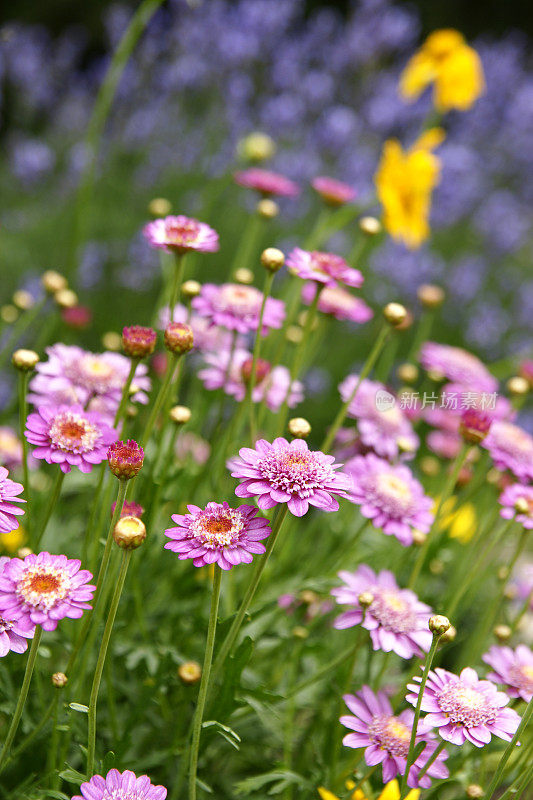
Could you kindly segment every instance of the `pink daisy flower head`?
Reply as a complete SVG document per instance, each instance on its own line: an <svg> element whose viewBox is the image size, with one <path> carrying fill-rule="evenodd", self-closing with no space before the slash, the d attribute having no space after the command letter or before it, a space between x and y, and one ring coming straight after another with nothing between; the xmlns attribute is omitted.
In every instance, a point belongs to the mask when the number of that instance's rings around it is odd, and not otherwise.
<svg viewBox="0 0 533 800"><path fill-rule="evenodd" d="M127 440L127 442L119 441L114 442L109 448L107 454L107 458L110 470L116 477L122 480L127 480L136 476L143 467L144 459L144 449L134 440Z"/></svg>
<svg viewBox="0 0 533 800"><path fill-rule="evenodd" d="M530 530L533 529L533 486L528 486L521 484L512 484L504 489L499 498L499 502L502 507L500 514L504 519L510 519L514 518L525 528Z"/></svg>
<svg viewBox="0 0 533 800"><path fill-rule="evenodd" d="M5 467L9 470L18 467L22 464L22 445L16 433L12 428L5 426L0 426L0 465Z"/></svg>
<svg viewBox="0 0 533 800"><path fill-rule="evenodd" d="M370 320L373 316L373 311L362 299L353 295L339 286L329 287L327 286L322 289L318 302L318 310L323 313L331 315L337 319L350 321L358 324L362 324ZM307 305L311 304L315 296L317 289L316 284L312 282L307 282L302 289L302 300Z"/></svg>
<svg viewBox="0 0 533 800"><path fill-rule="evenodd" d="M112 769L107 774L105 778L99 775L94 775L89 781L82 784L80 788L81 795L72 796L71 800L165 800L167 793L167 789L161 785L153 785L147 775L138 777L132 772L128 770L121 773L117 769Z"/></svg>
<svg viewBox="0 0 533 800"><path fill-rule="evenodd" d="M488 414L476 408L472 408L464 411L461 417L459 425L459 432L462 438L466 443L473 444L478 444L485 439L490 429L492 422L492 417Z"/></svg>
<svg viewBox="0 0 533 800"><path fill-rule="evenodd" d="M344 585L333 589L331 593L340 605L348 605L352 608L335 619L334 627L338 629L349 628L362 623L363 627L370 632L374 650L393 651L403 658L421 657L424 652L429 652L432 640L432 635L428 628L428 621L432 612L429 606L419 601L416 595L408 589L400 589L392 573L386 570L376 573L366 565L361 565L354 573L343 571L339 572L339 577L344 581ZM357 598L364 592L369 592L374 598L364 613Z"/></svg>
<svg viewBox="0 0 533 800"><path fill-rule="evenodd" d="M382 530L386 535L394 535L405 547L413 543L413 529L428 533L434 518L432 511L433 499L425 495L422 485L416 480L408 467L402 464L393 465L371 453L364 456L357 456L346 463L346 470L354 482L348 498L360 507L361 514L372 521L373 526Z"/></svg>
<svg viewBox="0 0 533 800"><path fill-rule="evenodd" d="M14 619L23 630L30 630L38 624L46 631L55 630L59 620L67 617L73 619L81 618L84 610L92 608L89 603L96 587L87 582L93 577L89 571L80 569L81 561L68 559L65 555L52 555L47 552L27 555L24 559L13 558L5 565L0 577L0 613Z"/></svg>
<svg viewBox="0 0 533 800"><path fill-rule="evenodd" d="M192 306L200 315L209 319L212 325L218 325L229 330L244 334L258 329L260 311L263 299L263 293L255 287L241 284L226 283L222 285L204 284L199 295L192 300ZM268 297L266 302L263 320L262 334L266 335L270 328L281 328L285 317L285 307L283 301Z"/></svg>
<svg viewBox="0 0 533 800"><path fill-rule="evenodd" d="M154 220L146 224L143 229L144 235L152 247L159 248L179 254L184 254L190 251L207 252L215 252L219 250L219 234L207 224L183 215L171 216Z"/></svg>
<svg viewBox="0 0 533 800"><path fill-rule="evenodd" d="M353 201L358 193L348 184L332 178L324 176L318 176L312 180L311 184L313 188L328 205L337 207Z"/></svg>
<svg viewBox="0 0 533 800"><path fill-rule="evenodd" d="M226 501L222 504L211 502L203 509L193 505L188 506L189 514L171 516L177 526L165 530L165 534L171 541L165 544L165 548L177 553L180 560L192 558L195 567L216 563L226 571L241 563L251 563L253 556L265 553L265 546L260 542L269 536L271 530L269 521L259 516L256 507L244 505L231 509Z"/></svg>
<svg viewBox="0 0 533 800"><path fill-rule="evenodd" d="M277 173L259 168L252 168L235 173L234 178L236 183L245 188L253 189L259 192L264 196L280 196L293 197L299 195L300 189L298 185L284 176Z"/></svg>
<svg viewBox="0 0 533 800"><path fill-rule="evenodd" d="M419 438L415 433L411 422L400 407L395 396L389 392L381 382L364 379L361 383L355 397L348 407L348 415L356 420L362 444L374 450L378 455L394 460L401 454L404 459L413 457L419 445ZM358 381L358 375L350 375L338 386L341 397L344 403L351 397Z"/></svg>
<svg viewBox="0 0 533 800"><path fill-rule="evenodd" d="M510 741L518 727L521 717L513 710L507 707L510 698L503 692L499 692L495 684L487 680L479 680L477 673L472 668L464 668L458 676L439 667L429 673L423 696L421 708L426 714L424 720L429 726L438 728L441 738L453 744L461 745L468 740L477 747L481 747L490 742L492 735ZM407 701L416 707L420 686L421 676L414 676L415 683L408 685Z"/></svg>
<svg viewBox="0 0 533 800"><path fill-rule="evenodd" d="M340 723L351 730L343 739L343 745L353 748L365 748L365 761L368 766L382 765L383 782L387 783L397 775L403 775L406 767L414 715L413 711L407 710L398 715L394 715L389 701L385 693L381 691L375 693L366 685L354 695L344 695L344 701L352 714L341 716ZM446 778L450 774L444 762L449 755L444 750L439 754L424 776L419 779L418 775L437 748L435 737L428 725L422 719L418 725L415 743L428 742L410 769L407 783L410 788L422 787L427 788L432 784L430 778Z"/></svg>
<svg viewBox="0 0 533 800"><path fill-rule="evenodd" d="M519 697L527 703L533 698L533 650L521 643L515 650L509 647L492 646L487 653L482 656L483 661L492 667L494 671L488 674L488 678L500 684L505 684L507 693L512 697Z"/></svg>
<svg viewBox="0 0 533 800"><path fill-rule="evenodd" d="M8 476L8 470L0 466L0 532L4 533L8 533L19 528L19 522L16 517L24 514L24 510L15 505L17 503L26 503L24 499L18 497L24 490L23 484L12 481Z"/></svg>
<svg viewBox="0 0 533 800"><path fill-rule="evenodd" d="M76 466L82 472L87 473L91 471L93 466L106 460L109 447L117 438L117 431L107 424L107 418L96 412L86 412L80 405L54 407L50 406L40 407L37 412L29 415L25 434L28 441L35 446L32 455L38 459L43 459L50 464L58 464L65 474L71 471L72 466Z"/></svg>
<svg viewBox="0 0 533 800"><path fill-rule="evenodd" d="M528 482L533 481L533 437L520 427L510 422L502 421L494 421L488 434L481 446L488 450L496 467L502 470L509 469L519 481Z"/></svg>
<svg viewBox="0 0 533 800"><path fill-rule="evenodd" d="M299 248L294 248L287 258L286 263L292 273L305 280L311 280L317 283L324 284L328 287L335 287L338 282L357 288L363 285L364 279L359 270L351 268L343 258L332 253L317 251L306 251Z"/></svg>
<svg viewBox="0 0 533 800"><path fill-rule="evenodd" d="M320 451L310 451L305 440L297 439L290 442L280 436L271 443L261 439L256 442L255 449L241 448L238 456L228 462L232 476L242 481L234 492L241 498L257 497L257 504L263 511L281 503L287 503L289 511L294 515L299 517L306 514L310 505L325 511L330 512L338 510L339 504L333 494L345 498L352 484L348 475L338 471L343 464L336 464L333 456L326 455Z"/></svg>
<svg viewBox="0 0 533 800"><path fill-rule="evenodd" d="M28 646L27 639L33 637L35 628L33 627L27 630L19 626L18 621L9 619L0 614L0 657L4 657L11 651L20 654L25 652ZM5 565L11 560L6 557L0 557L0 576L1 576Z"/></svg>
<svg viewBox="0 0 533 800"><path fill-rule="evenodd" d="M145 358L153 353L155 348L157 337L156 331L149 327L136 325L128 327L123 327L122 342L124 353L131 358Z"/></svg>
<svg viewBox="0 0 533 800"><path fill-rule="evenodd" d="M495 392L499 384L479 358L462 348L427 341L421 348L420 361L423 367L427 370L441 375L445 378L468 388L488 392Z"/></svg>

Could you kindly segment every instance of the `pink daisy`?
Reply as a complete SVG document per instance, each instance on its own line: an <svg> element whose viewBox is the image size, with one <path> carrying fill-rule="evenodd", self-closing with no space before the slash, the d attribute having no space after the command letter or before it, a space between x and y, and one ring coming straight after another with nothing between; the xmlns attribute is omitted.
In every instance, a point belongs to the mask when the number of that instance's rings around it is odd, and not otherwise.
<svg viewBox="0 0 533 800"><path fill-rule="evenodd" d="M318 310L323 313L332 315L339 320L346 320L354 322L358 324L362 324L370 320L373 316L373 310L361 299L351 294L340 286L328 287L327 286L322 289L318 302ZM304 284L302 291L302 301L309 306L312 302L317 290L316 284L312 282Z"/></svg>
<svg viewBox="0 0 533 800"><path fill-rule="evenodd" d="M355 397L348 407L348 416L355 418L362 443L371 448L379 455L391 459L396 458L402 453L405 458L413 456L419 445L419 438L415 433L411 422L404 413L396 399L381 382L364 379L361 383ZM338 386L341 397L344 403L351 397L358 381L358 375L350 375Z"/></svg>
<svg viewBox="0 0 533 800"><path fill-rule="evenodd" d="M528 482L533 480L533 437L520 427L509 422L497 421L492 424L489 433L481 445L488 450L496 467L502 470L508 469L521 481Z"/></svg>
<svg viewBox="0 0 533 800"><path fill-rule="evenodd" d="M80 560L70 560L64 555L52 555L46 551L41 553L27 555L24 559L12 558L4 567L0 577L0 611L5 615L16 620L20 628L29 631L38 624L46 631L55 630L59 620L66 618L77 619L81 617L84 610L92 608L89 604L96 586L87 583L93 576L88 570L80 570Z"/></svg>
<svg viewBox="0 0 533 800"><path fill-rule="evenodd" d="M382 530L386 535L393 535L405 546L412 544L414 528L426 533L430 530L434 517L432 511L433 499L425 495L422 485L416 480L407 465L393 465L371 453L364 456L357 456L346 463L345 469L352 478L353 484L348 498L354 503L360 506L360 513L372 521L373 526Z"/></svg>
<svg viewBox="0 0 533 800"><path fill-rule="evenodd" d="M232 356L229 350L204 354L205 367L198 372L198 376L208 390L223 389L226 394L234 397L239 402L243 400L246 394L247 386L245 368L251 364L252 354L242 349L236 349ZM252 399L254 403L264 402L269 409L274 412L278 411L285 401L289 392L288 403L289 408L296 406L303 400L303 386L299 380L291 383L289 370L285 366L279 365L271 369L256 370L256 382L252 392Z"/></svg>
<svg viewBox="0 0 533 800"><path fill-rule="evenodd" d="M342 741L345 746L353 748L365 748L365 761L368 766L375 766L381 763L383 782L387 783L398 775L404 775L406 767L414 715L413 711L407 710L398 715L394 715L389 701L385 693L381 691L375 693L367 685L353 695L345 695L344 700L352 715L343 715L339 721L352 732L347 734ZM415 743L428 742L410 769L407 782L409 787L414 788L420 787L427 788L432 784L430 778L448 778L449 772L444 762L448 756L445 750L440 753L424 775L419 780L418 775L437 748L435 737L428 725L423 720L419 721Z"/></svg>
<svg viewBox="0 0 533 800"><path fill-rule="evenodd" d="M498 691L496 685L487 680L479 680L476 671L470 668L463 669L459 676L441 668L430 671L424 691L421 708L426 714L424 722L432 727L438 727L441 738L453 744L461 745L468 740L477 747L481 747L490 742L492 735L510 741L518 727L521 717L513 710L505 707L509 702L509 697L504 693ZM416 707L420 686L421 676L414 676L415 683L408 685L407 701Z"/></svg>
<svg viewBox="0 0 533 800"><path fill-rule="evenodd" d="M420 362L425 369L439 374L444 378L471 389L476 389L482 392L493 392L497 390L499 384L483 363L476 356L461 348L427 341L422 347L420 355Z"/></svg>
<svg viewBox="0 0 533 800"><path fill-rule="evenodd" d="M209 319L211 323L243 334L257 330L263 295L257 288L247 285L227 283L222 285L204 284L199 295L193 299L192 306L201 316ZM281 328L285 317L285 309L283 301L268 297L266 303L263 319L262 335L266 335L270 328Z"/></svg>
<svg viewBox="0 0 533 800"><path fill-rule="evenodd" d="M499 498L499 502L502 507L500 514L504 519L510 519L515 518L525 529L533 529L533 486L527 486L520 484L512 484L504 489ZM517 501L521 501L527 504L527 511L517 511L516 505Z"/></svg>
<svg viewBox="0 0 533 800"><path fill-rule="evenodd" d="M265 546L260 542L269 536L271 530L269 521L257 515L257 510L254 506L243 505L235 509L230 508L227 502L221 503L209 502L204 510L194 505L187 506L190 513L185 515L176 514L171 517L177 526L165 530L165 535L172 540L165 544L165 548L178 553L180 560L192 558L195 567L216 563L225 571L241 563L251 563L254 555L265 553Z"/></svg>
<svg viewBox="0 0 533 800"><path fill-rule="evenodd" d="M351 268L343 258L332 253L316 251L306 251L299 248L294 248L287 258L286 263L292 273L305 280L311 280L318 283L324 284L328 287L336 287L338 282L357 288L363 285L364 279L359 270Z"/></svg>
<svg viewBox="0 0 533 800"><path fill-rule="evenodd" d="M75 796L70 800L165 800L167 793L167 789L160 785L153 785L148 776L144 775L138 778L134 773L128 770L121 773L117 769L112 769L107 774L105 778L99 775L95 775L87 782L83 783L80 788L81 794Z"/></svg>
<svg viewBox="0 0 533 800"><path fill-rule="evenodd" d="M428 628L428 622L432 612L429 606L419 601L416 595L410 590L399 588L392 573L386 570L376 574L368 565L360 565L356 572L340 571L339 575L345 585L332 590L332 594L340 605L350 605L351 609L340 615L334 622L334 628L345 629L360 624L370 632L374 650L393 651L403 658L409 659L415 656L420 657L431 648L432 635ZM375 598L364 614L357 598L362 592L370 592Z"/></svg>
<svg viewBox="0 0 533 800"><path fill-rule="evenodd" d="M519 697L527 703L533 698L533 651L524 644L519 644L515 650L507 647L492 646L487 653L482 656L483 660L495 671L490 673L486 676L497 683L506 685L507 693L512 697Z"/></svg>
<svg viewBox="0 0 533 800"><path fill-rule="evenodd" d="M22 446L20 440L15 432L12 428L5 426L0 426L0 465L5 467L9 470L18 467L22 464Z"/></svg>
<svg viewBox="0 0 533 800"><path fill-rule="evenodd" d="M324 176L319 176L312 180L311 184L313 188L327 204L334 206L340 206L353 201L358 193L348 184L332 178Z"/></svg>
<svg viewBox="0 0 533 800"><path fill-rule="evenodd" d="M81 472L87 473L91 471L93 466L106 460L108 448L118 437L117 431L108 425L104 416L97 412L87 412L79 405L54 407L50 406L40 407L37 412L29 415L27 420L26 439L34 445L33 456L38 459L43 459L49 464L57 463L65 474L70 472L72 466L78 467Z"/></svg>
<svg viewBox="0 0 533 800"><path fill-rule="evenodd" d="M338 471L343 464L335 464L335 458L318 451L309 451L307 444L304 440L294 440L289 443L286 439L280 437L270 443L262 439L258 440L255 445L256 449L241 448L238 457L229 460L228 465L232 470L232 476L242 481L235 491L237 497L247 498L257 496L257 506L263 510L271 508L280 503L287 503L289 511L294 515L299 517L306 514L310 505L329 512L338 510L339 505L333 494L346 497L351 485L349 477L343 473Z"/></svg>
<svg viewBox="0 0 533 800"><path fill-rule="evenodd" d="M426 438L427 447L434 453L443 458L450 460L454 459L460 452L462 445L462 438L457 434L442 430L434 430L429 432Z"/></svg>
<svg viewBox="0 0 533 800"><path fill-rule="evenodd" d="M33 637L35 629L34 627L28 630L20 627L18 621L5 618L0 613L0 657L4 657L11 651L20 654L25 652L28 646L27 639ZM11 560L6 557L0 557L0 575L1 577L4 567Z"/></svg>
<svg viewBox="0 0 533 800"><path fill-rule="evenodd" d="M183 215L173 216L171 215L148 223L143 227L143 232L150 245L156 248L162 248L168 251L183 254L190 251L207 252L215 252L219 250L219 237L217 232L208 225L197 220Z"/></svg>
<svg viewBox="0 0 533 800"><path fill-rule="evenodd" d="M0 466L0 532L4 533L8 533L19 528L19 522L16 517L24 514L24 510L18 507L15 503L26 503L23 499L16 496L25 490L22 484L15 482L8 478L8 470Z"/></svg>
<svg viewBox="0 0 533 800"><path fill-rule="evenodd" d="M277 173L259 168L251 168L246 170L235 173L234 178L236 183L246 188L250 188L259 192L265 196L269 196L273 195L291 197L298 195L300 191L299 186L287 178Z"/></svg>

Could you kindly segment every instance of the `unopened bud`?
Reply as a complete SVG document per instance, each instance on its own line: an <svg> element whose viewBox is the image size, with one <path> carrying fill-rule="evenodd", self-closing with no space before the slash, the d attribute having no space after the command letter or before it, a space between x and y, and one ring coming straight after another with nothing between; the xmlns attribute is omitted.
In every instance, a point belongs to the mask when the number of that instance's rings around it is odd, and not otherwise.
<svg viewBox="0 0 533 800"><path fill-rule="evenodd" d="M67 676L62 672L56 672L51 676L51 680L54 687L58 688L62 688L66 686L68 682Z"/></svg>
<svg viewBox="0 0 533 800"><path fill-rule="evenodd" d="M429 477L433 477L438 475L440 471L441 466L440 462L436 457L432 456L426 456L421 459L420 466L423 473Z"/></svg>
<svg viewBox="0 0 533 800"><path fill-rule="evenodd" d="M466 795L469 800L478 800L484 797L485 793L481 786L477 784L470 784L466 789Z"/></svg>
<svg viewBox="0 0 533 800"><path fill-rule="evenodd" d="M508 392L513 396L523 396L528 393L530 388L529 381L525 378L521 376L514 376L509 379L506 384Z"/></svg>
<svg viewBox="0 0 533 800"><path fill-rule="evenodd" d="M529 514L530 510L530 504L525 497L518 497L514 504L515 511L520 514Z"/></svg>
<svg viewBox="0 0 533 800"><path fill-rule="evenodd" d="M410 453L414 452L415 448L413 444L412 440L405 436L401 436L397 438L396 443L401 454L402 453Z"/></svg>
<svg viewBox="0 0 533 800"><path fill-rule="evenodd" d="M364 608L368 608L374 601L374 595L370 591L366 591L358 594L358 602L360 606Z"/></svg>
<svg viewBox="0 0 533 800"><path fill-rule="evenodd" d="M276 148L275 142L268 134L261 132L252 132L239 141L237 147L237 152L240 157L246 161L250 161L255 163L262 162L269 159L274 155Z"/></svg>
<svg viewBox="0 0 533 800"><path fill-rule="evenodd" d="M167 326L164 333L164 339L165 347L171 352L177 355L182 355L188 352L192 349L194 342L194 338L192 329L188 324L177 322L170 322Z"/></svg>
<svg viewBox="0 0 533 800"><path fill-rule="evenodd" d="M306 439L311 432L311 426L309 422L304 418L300 417L296 417L289 420L288 427L289 433L295 438L302 439Z"/></svg>
<svg viewBox="0 0 533 800"><path fill-rule="evenodd" d="M258 358L256 360L255 367L254 386L256 386L262 382L269 374L271 370L271 364L264 359ZM241 375L244 383L248 385L252 379L253 357L249 356L243 363L241 367Z"/></svg>
<svg viewBox="0 0 533 800"><path fill-rule="evenodd" d="M412 534L413 540L413 545L420 547L424 544L427 538L427 534L417 529L414 529Z"/></svg>
<svg viewBox="0 0 533 800"><path fill-rule="evenodd" d="M296 638L300 639L304 639L308 638L309 634L309 632L305 627L301 626L296 626L292 631L293 636Z"/></svg>
<svg viewBox="0 0 533 800"><path fill-rule="evenodd" d="M429 620L428 626L430 631L435 635L442 636L449 629L451 624L448 618L442 615L433 615Z"/></svg>
<svg viewBox="0 0 533 800"><path fill-rule="evenodd" d="M441 306L445 298L445 292L441 287L430 284L422 284L417 291L417 295L420 302L426 309L435 309Z"/></svg>
<svg viewBox="0 0 533 800"><path fill-rule="evenodd" d="M7 324L11 324L16 321L19 315L18 309L12 304L3 305L0 309L0 316L3 322Z"/></svg>
<svg viewBox="0 0 533 800"><path fill-rule="evenodd" d="M363 216L359 221L359 226L362 232L369 236L374 236L380 233L382 229L381 222L377 218L370 216Z"/></svg>
<svg viewBox="0 0 533 800"><path fill-rule="evenodd" d="M102 337L102 344L105 349L113 352L117 352L121 350L122 346L122 338L118 332L113 331L109 331L104 333Z"/></svg>
<svg viewBox="0 0 533 800"><path fill-rule="evenodd" d="M457 633L456 628L451 625L445 633L441 635L440 642L443 643L449 643L455 640Z"/></svg>
<svg viewBox="0 0 533 800"><path fill-rule="evenodd" d="M75 292L68 288L64 288L54 293L54 299L58 306L62 308L71 308L78 305L78 297Z"/></svg>
<svg viewBox="0 0 533 800"><path fill-rule="evenodd" d="M299 344L302 340L303 336L303 332L300 326L294 325L290 325L287 329L285 334L287 341L293 344Z"/></svg>
<svg viewBox="0 0 533 800"><path fill-rule="evenodd" d="M172 204L168 199L162 198L155 198L150 201L148 206L148 210L151 216L155 217L155 218L168 216L171 212L172 208Z"/></svg>
<svg viewBox="0 0 533 800"><path fill-rule="evenodd" d="M248 285L252 284L254 280L254 275L252 271L247 268L243 267L237 269L234 274L234 278L236 282L241 284Z"/></svg>
<svg viewBox="0 0 533 800"><path fill-rule="evenodd" d="M135 440L129 440L125 442L121 441L114 442L108 449L107 456L109 467L114 476L122 480L128 480L136 476L142 468L144 460L144 451Z"/></svg>
<svg viewBox="0 0 533 800"><path fill-rule="evenodd" d="M202 672L200 664L194 661L189 661L180 665L178 669L178 676L183 683L189 685L197 683L201 679Z"/></svg>
<svg viewBox="0 0 533 800"><path fill-rule="evenodd" d="M172 407L169 413L169 419L177 425L183 425L189 422L191 417L191 411L188 407L181 405L177 405Z"/></svg>
<svg viewBox="0 0 533 800"><path fill-rule="evenodd" d="M409 363L405 363L400 365L397 369L397 375L400 381L407 384L414 384L417 380L419 375L419 371L418 367L414 364Z"/></svg>
<svg viewBox="0 0 533 800"><path fill-rule="evenodd" d="M319 598L317 594L311 590L304 590L299 594L299 598L304 604L311 605L317 602Z"/></svg>
<svg viewBox="0 0 533 800"><path fill-rule="evenodd" d="M67 288L68 284L67 279L61 274L53 270L48 270L42 275L41 284L47 293L54 295L58 292Z"/></svg>
<svg viewBox="0 0 533 800"><path fill-rule="evenodd" d="M23 559L27 556L33 553L33 551L28 547L21 547L17 552L17 556L18 558Z"/></svg>
<svg viewBox="0 0 533 800"><path fill-rule="evenodd" d="M155 348L157 337L156 331L149 327L135 325L128 327L124 327L122 335L122 344L125 355L131 358L142 359L152 354Z"/></svg>
<svg viewBox="0 0 533 800"><path fill-rule="evenodd" d="M28 310L34 306L35 301L32 295L28 291L24 290L19 290L14 293L13 298L13 304L19 309L23 311Z"/></svg>
<svg viewBox="0 0 533 800"><path fill-rule="evenodd" d="M383 315L386 321L393 327L398 327L405 319L407 314L407 310L401 303L391 302L386 305L383 310Z"/></svg>
<svg viewBox="0 0 533 800"><path fill-rule="evenodd" d="M191 279L184 282L181 288L181 293L183 297L188 298L192 298L196 297L200 294L201 288L201 284L195 280Z"/></svg>
<svg viewBox="0 0 533 800"><path fill-rule="evenodd" d="M138 517L132 516L121 517L115 526L113 533L113 537L116 544L121 548L126 550L135 549L142 545L146 537L146 528L143 522Z"/></svg>
<svg viewBox="0 0 533 800"><path fill-rule="evenodd" d="M512 634L512 630L508 625L504 624L499 624L494 627L493 632L497 640L501 642L505 642L509 640Z"/></svg>
<svg viewBox="0 0 533 800"><path fill-rule="evenodd" d="M15 367L22 372L27 372L32 371L40 360L38 354L34 351L26 349L17 349L12 356L12 362Z"/></svg>
<svg viewBox="0 0 533 800"><path fill-rule="evenodd" d="M268 247L261 254L260 260L263 267L271 272L277 272L282 268L285 262L285 254L280 250L273 247Z"/></svg>
<svg viewBox="0 0 533 800"><path fill-rule="evenodd" d="M256 209L258 215L265 219L272 219L278 216L279 212L279 207L277 203L270 198L262 198L258 203Z"/></svg>
<svg viewBox="0 0 533 800"><path fill-rule="evenodd" d="M466 410L462 415L459 426L459 432L465 443L470 444L478 444L486 438L492 423L492 418L488 415L474 408Z"/></svg>

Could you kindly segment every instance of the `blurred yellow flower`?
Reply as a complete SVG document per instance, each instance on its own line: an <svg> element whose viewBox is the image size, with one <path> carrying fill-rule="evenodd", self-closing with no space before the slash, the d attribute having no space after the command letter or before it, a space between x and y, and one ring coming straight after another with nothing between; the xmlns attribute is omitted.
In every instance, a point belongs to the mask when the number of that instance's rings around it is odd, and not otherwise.
<svg viewBox="0 0 533 800"><path fill-rule="evenodd" d="M5 552L12 554L16 553L24 543L26 538L26 533L23 527L19 526L18 528L7 533L0 533L0 551Z"/></svg>
<svg viewBox="0 0 533 800"><path fill-rule="evenodd" d="M474 505L471 503L464 503L458 508L456 508L457 499L453 497L448 499L443 506L441 520L439 526L440 530L447 530L450 537L458 539L462 543L466 543L471 540L477 526L477 517Z"/></svg>
<svg viewBox="0 0 533 800"><path fill-rule="evenodd" d="M445 132L440 128L432 128L422 134L409 150L404 151L397 140L386 141L375 178L377 194L384 209L384 224L391 237L402 241L411 249L418 248L429 235L429 219L432 192L440 178L440 160L431 151L443 141Z"/></svg>
<svg viewBox="0 0 533 800"><path fill-rule="evenodd" d="M400 800L400 791L398 782L395 778L387 784L377 799L378 800ZM337 796L322 787L318 787L318 792L322 800L340 800ZM420 794L420 789L412 789L407 795L405 800L419 800ZM358 789L351 796L350 800L367 800L366 796L362 791ZM346 789L352 789L355 785L353 781L346 781Z"/></svg>
<svg viewBox="0 0 533 800"><path fill-rule="evenodd" d="M460 33L452 29L445 29L432 32L420 49L409 61L400 79L400 93L408 101L415 100L428 85L433 84L434 90L433 98L435 107L440 113L451 109L468 110L482 93L485 86L482 64L476 51L468 45Z"/></svg>

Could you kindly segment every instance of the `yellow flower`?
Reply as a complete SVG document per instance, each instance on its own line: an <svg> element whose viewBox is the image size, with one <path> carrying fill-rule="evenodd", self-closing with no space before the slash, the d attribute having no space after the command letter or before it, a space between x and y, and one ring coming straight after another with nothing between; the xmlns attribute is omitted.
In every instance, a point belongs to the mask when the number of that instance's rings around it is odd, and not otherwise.
<svg viewBox="0 0 533 800"><path fill-rule="evenodd" d="M439 526L440 530L447 530L450 537L458 539L463 544L468 542L472 537L476 529L477 523L477 517L475 509L472 503L464 503L458 508L456 508L457 499L454 497L448 499L443 506L441 520Z"/></svg>
<svg viewBox="0 0 533 800"><path fill-rule="evenodd" d="M402 241L411 249L417 248L430 235L429 220L432 192L440 178L440 160L431 151L441 143L445 133L439 128L433 128L423 133L408 151L404 151L397 140L389 140L385 143L381 160L375 177L375 181L378 197L384 209L384 224L391 237Z"/></svg>
<svg viewBox="0 0 533 800"><path fill-rule="evenodd" d="M18 528L10 532L0 534L0 550L12 554L16 553L25 542L26 534L24 529L20 525Z"/></svg>
<svg viewBox="0 0 533 800"><path fill-rule="evenodd" d="M480 59L476 51L467 44L460 32L450 29L444 29L431 33L421 48L409 61L400 79L400 93L408 101L415 100L428 85L433 84L434 90L434 105L438 111L443 112L451 109L468 110L482 93L485 87L483 71Z"/></svg>
<svg viewBox="0 0 533 800"><path fill-rule="evenodd" d="M387 784L377 800L400 800L400 791L398 782L395 778ZM318 787L318 792L322 800L340 800L337 796L322 787ZM412 789L407 795L405 800L419 800L420 794L420 789ZM351 800L368 800L363 792L358 789L351 796ZM347 781L346 786L349 790L356 785L351 781Z"/></svg>

